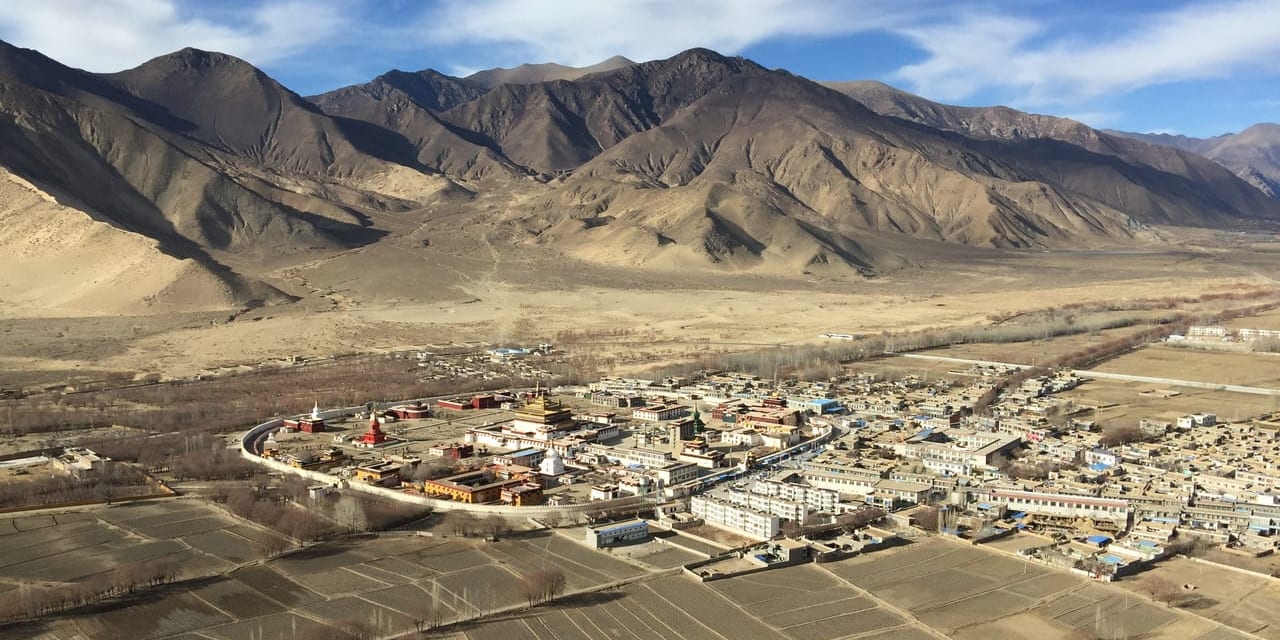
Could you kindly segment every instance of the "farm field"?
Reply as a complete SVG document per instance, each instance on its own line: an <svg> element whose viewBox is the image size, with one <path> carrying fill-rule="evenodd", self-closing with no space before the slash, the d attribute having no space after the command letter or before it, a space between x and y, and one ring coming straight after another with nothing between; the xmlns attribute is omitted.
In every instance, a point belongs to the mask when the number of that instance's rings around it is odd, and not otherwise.
<svg viewBox="0 0 1280 640"><path fill-rule="evenodd" d="M886 604L906 612L938 632L954 638L1033 638L1037 640L1078 637L1080 633L1095 637L1183 638L1206 636L1226 638L1244 637L1221 624L1155 603L1120 588L1093 582L1072 574L1035 565L979 548L931 537L912 545L820 566Z"/></svg>
<svg viewBox="0 0 1280 640"><path fill-rule="evenodd" d="M135 599L0 631L0 638L191 639L220 640L324 637L344 628L382 638L412 631L415 623L437 610L443 622L486 614L484 622L467 622L441 635L455 640L688 638L696 640L771 640L1032 638L1039 640L1079 637L1243 638L1241 631L1279 639L1272 603L1278 595L1270 580L1183 561L1164 562L1153 571L1175 582L1195 584L1199 603L1184 610L1154 603L1139 592L1135 577L1110 586L1022 561L994 551L935 538L834 563L798 566L706 583L661 567L678 559L662 555L679 550L636 547L633 554L610 554L588 548L563 533L541 533L496 542L403 535L356 538L322 544L264 563L240 564L231 527L214 528L213 510L198 503L174 503L2 520L5 554L18 555L35 545L35 531L60 549L65 561L48 563L43 575L28 567L25 574L47 580L74 580L73 567L99 568L123 539L172 531L179 537L154 550L194 561L204 556L217 557L227 573L165 587ZM555 605L525 610L512 582L523 571L553 566L565 571L568 595ZM9 563L0 591L15 588Z"/></svg>
<svg viewBox="0 0 1280 640"><path fill-rule="evenodd" d="M714 640L752 639L791 640L973 638L1025 638L1049 640L1079 637L1210 638L1247 638L1227 624L1227 618L1212 620L1156 603L1120 587L1096 583L1069 573L1034 565L988 550L936 539L926 539L915 544L825 565L805 565L705 583L683 574L660 577L574 600L563 605L513 614L460 629L448 636L454 640L505 640L509 638L616 638L623 640L675 637Z"/></svg>
<svg viewBox="0 0 1280 640"><path fill-rule="evenodd" d="M1076 407L1092 406L1099 408L1095 413L1078 416L1082 419L1098 421L1105 426L1109 424L1135 424L1142 419L1155 419L1171 422L1184 415L1197 412L1215 413L1221 421L1243 420L1269 413L1280 408L1280 398L1269 396L1184 387L1173 387L1140 382L1125 382L1097 379L1088 381L1075 389L1057 395L1062 398L1073 401ZM1166 397L1167 393L1178 394Z"/></svg>
<svg viewBox="0 0 1280 640"><path fill-rule="evenodd" d="M1028 365L1037 365L1056 358L1081 351L1093 346L1126 336L1145 327L1139 326L1103 330L1099 332L1055 337L1050 339L1010 343L980 343L960 344L918 352L923 354L964 359L983 360Z"/></svg>
<svg viewBox="0 0 1280 640"><path fill-rule="evenodd" d="M166 500L59 514L13 515L0 518L0 583L13 584L20 580L62 583L72 583L109 571L123 563L173 561L180 569L179 578L207 575L229 570L253 557L251 539L231 530L240 525L238 521L201 502Z"/></svg>
<svg viewBox="0 0 1280 640"><path fill-rule="evenodd" d="M1110 360L1097 367L1097 371L1133 375L1280 389L1280 355L1273 354L1228 352L1156 345L1150 345Z"/></svg>
<svg viewBox="0 0 1280 640"><path fill-rule="evenodd" d="M1251 316L1236 318L1224 323L1226 327L1238 329L1244 328L1280 330L1280 309L1274 309Z"/></svg>
<svg viewBox="0 0 1280 640"><path fill-rule="evenodd" d="M1117 585L1140 593L1142 579L1150 575L1168 580L1173 585L1194 587L1189 590L1183 589L1183 595L1188 601L1185 606L1201 616L1263 638L1280 638L1280 614L1275 605L1280 595L1280 587L1274 579L1261 575L1254 575L1184 558L1180 557L1158 563L1149 572L1119 581Z"/></svg>
<svg viewBox="0 0 1280 640"><path fill-rule="evenodd" d="M568 591L594 588L623 579L647 575L649 570L588 548L562 535L545 533L524 538L488 543L462 539L440 539L410 535L357 538L318 545L270 561L231 569L226 575L173 586L137 602L122 603L106 610L60 618L14 630L19 635L0 634L0 638L50 638L80 637L127 640L168 637L198 630L202 637L225 639L319 637L339 629L358 629L382 636L414 631L414 620L427 619L430 611L437 609L445 622L522 605L513 580L524 570L555 566L566 574Z"/></svg>

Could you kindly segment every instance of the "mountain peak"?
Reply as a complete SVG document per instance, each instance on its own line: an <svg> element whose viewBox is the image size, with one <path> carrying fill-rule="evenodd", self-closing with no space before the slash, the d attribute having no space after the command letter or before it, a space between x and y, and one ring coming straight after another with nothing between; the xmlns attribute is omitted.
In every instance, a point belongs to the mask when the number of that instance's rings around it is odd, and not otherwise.
<svg viewBox="0 0 1280 640"><path fill-rule="evenodd" d="M248 71L257 75L266 75L250 63L240 58L224 53L199 49L190 46L177 51L151 59L132 69L121 73L144 72L150 70L154 72L167 73L190 71L205 73L212 71Z"/></svg>

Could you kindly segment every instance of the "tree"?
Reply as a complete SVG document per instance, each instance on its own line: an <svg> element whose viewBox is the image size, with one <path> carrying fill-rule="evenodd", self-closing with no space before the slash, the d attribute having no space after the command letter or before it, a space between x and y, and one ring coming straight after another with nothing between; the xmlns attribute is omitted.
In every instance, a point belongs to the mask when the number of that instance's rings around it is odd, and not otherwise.
<svg viewBox="0 0 1280 640"><path fill-rule="evenodd" d="M562 525L564 519L563 514L557 511L553 511L542 517L542 522L549 528L557 528L561 523Z"/></svg>
<svg viewBox="0 0 1280 640"><path fill-rule="evenodd" d="M334 506L334 518L349 534L366 531L368 527L368 520L363 506L358 499L351 496L342 496Z"/></svg>
<svg viewBox="0 0 1280 640"><path fill-rule="evenodd" d="M940 524L940 513L937 507L928 506L920 509L912 515L916 525L929 532L938 532Z"/></svg>
<svg viewBox="0 0 1280 640"><path fill-rule="evenodd" d="M446 513L443 523L446 529L456 536L469 536L477 527L477 518L473 513L462 511L451 511Z"/></svg>
<svg viewBox="0 0 1280 640"><path fill-rule="evenodd" d="M1169 580L1159 576L1153 575L1148 575L1141 580L1137 586L1141 591L1147 594L1154 600L1170 605L1174 604L1180 597L1181 593L1177 586Z"/></svg>
<svg viewBox="0 0 1280 640"><path fill-rule="evenodd" d="M256 536L252 543L252 546L255 552L259 557L268 558L275 556L286 550L289 546L289 542L283 537L263 532Z"/></svg>
<svg viewBox="0 0 1280 640"><path fill-rule="evenodd" d="M496 538L500 535L510 531L511 527L505 518L500 515L494 514L487 517L480 523L483 530L486 535L492 538Z"/></svg>
<svg viewBox="0 0 1280 640"><path fill-rule="evenodd" d="M566 586L566 579L562 571L557 568L548 568L528 572L515 581L515 585L518 595L527 602L528 606L532 607L550 602L564 593Z"/></svg>

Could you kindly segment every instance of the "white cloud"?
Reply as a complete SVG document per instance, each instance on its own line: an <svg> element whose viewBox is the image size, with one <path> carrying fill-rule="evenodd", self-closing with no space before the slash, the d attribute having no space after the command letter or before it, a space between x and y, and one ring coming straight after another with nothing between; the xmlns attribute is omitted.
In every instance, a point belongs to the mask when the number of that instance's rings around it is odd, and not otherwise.
<svg viewBox="0 0 1280 640"><path fill-rule="evenodd" d="M337 33L346 20L338 4L300 0L264 0L235 13L223 11L198 15L186 9L209 5L184 5L175 0L42 0L38 2L0 2L0 37L18 46L35 49L65 64L99 72L116 71L135 66L145 60L189 46L232 54L261 66L299 54Z"/></svg>
<svg viewBox="0 0 1280 640"><path fill-rule="evenodd" d="M1066 104L1163 83L1222 77L1246 68L1275 72L1280 54L1280 3L1273 0L1237 0L1230 2L1188 4L1182 8L1141 17L1129 30L1109 38L1053 37L1048 24L990 14L967 15L951 21L896 30L929 54L925 61L900 68L895 77L920 92L939 100L961 100L989 89L1010 91L1018 103L1029 105Z"/></svg>
<svg viewBox="0 0 1280 640"><path fill-rule="evenodd" d="M731 54L767 39L791 36L829 36L882 29L905 21L904 6L920 6L922 2L894 2L887 0L447 0L427 14L422 26L429 39L438 44L488 44L509 49L507 53L529 62L553 61L573 65L588 65L618 54L640 61L666 57L688 48L700 46Z"/></svg>

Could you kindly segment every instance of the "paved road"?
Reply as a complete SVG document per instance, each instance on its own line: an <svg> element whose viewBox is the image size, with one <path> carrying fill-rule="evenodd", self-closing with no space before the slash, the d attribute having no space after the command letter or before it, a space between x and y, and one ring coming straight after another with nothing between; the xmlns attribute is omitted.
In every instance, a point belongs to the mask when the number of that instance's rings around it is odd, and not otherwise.
<svg viewBox="0 0 1280 640"><path fill-rule="evenodd" d="M1247 386L1144 376L1140 376L1087 370L1071 370L1074 374L1082 378L1144 383L1232 392L1259 395L1280 396L1280 389ZM1028 365L1020 364L947 357L922 354L890 354L900 357L962 364L992 366L1016 367L1021 368Z"/></svg>

